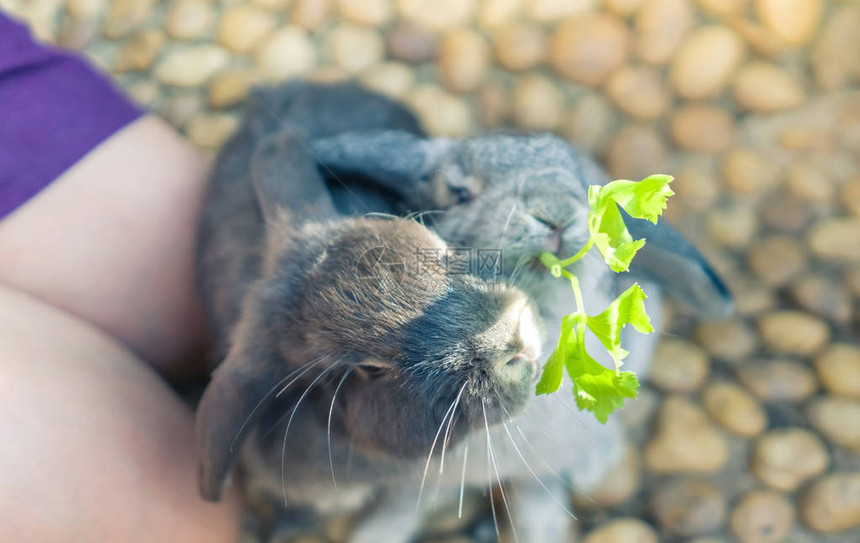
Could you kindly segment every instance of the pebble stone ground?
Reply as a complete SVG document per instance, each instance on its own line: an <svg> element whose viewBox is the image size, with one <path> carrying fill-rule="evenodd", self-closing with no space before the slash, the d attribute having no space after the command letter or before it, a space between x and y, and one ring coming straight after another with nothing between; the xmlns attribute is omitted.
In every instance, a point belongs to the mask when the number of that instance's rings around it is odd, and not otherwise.
<svg viewBox="0 0 860 543"><path fill-rule="evenodd" d="M860 542L860 124L860 4L855 0L170 0L0 0L0 7L27 19L41 38L82 51L112 75L138 102L151 108L203 149L214 150L236 126L236 107L253 83L303 75L327 81L353 77L414 107L434 135L462 136L505 126L557 133L599 157L615 177L637 179L656 171L677 176L669 218L693 238L727 278L738 299L737 315L722 322L697 323L678 309L667 309L670 324L655 359L654 371L636 406L623 414L634 441L622 466L580 508L578 528L585 543ZM467 523L442 516L431 524L427 541L458 543L493 539L486 510L478 510ZM342 541L343 522L330 525L326 535L303 538L304 542Z"/></svg>

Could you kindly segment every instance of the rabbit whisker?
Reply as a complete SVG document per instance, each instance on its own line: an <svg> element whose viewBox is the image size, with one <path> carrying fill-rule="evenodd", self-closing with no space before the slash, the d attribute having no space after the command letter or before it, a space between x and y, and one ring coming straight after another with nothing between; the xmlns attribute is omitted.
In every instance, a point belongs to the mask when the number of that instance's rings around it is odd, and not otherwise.
<svg viewBox="0 0 860 543"><path fill-rule="evenodd" d="M485 401L482 398L482 408L484 415L486 435L487 466L488 488L495 531L497 539L497 542L501 543L501 538L497 515L495 506L495 502L493 492L493 487L491 467L491 451L489 427L487 422L486 413Z"/></svg>
<svg viewBox="0 0 860 543"><path fill-rule="evenodd" d="M331 433L332 417L336 398L340 389L350 374L353 368L350 366L341 378L333 393L327 420L327 441L328 455L332 478L333 486L337 491L337 486L333 462Z"/></svg>
<svg viewBox="0 0 860 543"><path fill-rule="evenodd" d="M290 379L298 373L304 374L306 372L312 367L319 363L319 362L299 368L289 374L277 383L262 397L243 422L230 444L229 449L230 453L233 454L235 444L241 434L256 412L262 405L268 397L286 381ZM285 388L289 387L295 380L294 378ZM297 375L296 379L302 376L301 375Z"/></svg>
<svg viewBox="0 0 860 543"><path fill-rule="evenodd" d="M462 471L461 476L461 483L459 497L458 514L458 518L462 518L463 504L464 499L465 477L466 470L467 464L468 452L469 448L467 443L464 448L464 454Z"/></svg>
<svg viewBox="0 0 860 543"><path fill-rule="evenodd" d="M291 424L298 409L301 403L308 394L319 381L330 371L334 368L338 367L340 363L335 363L322 371L306 388L297 401L290 414L285 430L282 448L281 463L281 474L284 502L284 506L287 507L286 473L285 462L287 439Z"/></svg>
<svg viewBox="0 0 860 543"><path fill-rule="evenodd" d="M554 475L556 479L562 483L569 491L573 491L573 487L566 478L561 475L556 469L552 467L534 447L530 442L519 425L515 425L518 433L522 438L523 442L538 459L548 471ZM545 436L552 439L552 437L545 433Z"/></svg>
<svg viewBox="0 0 860 543"><path fill-rule="evenodd" d="M444 463L446 447L449 440L450 433L455 414L465 388L466 384L464 383L456 397L451 417L449 419L447 427L444 435L440 460L439 474L442 475L444 470Z"/></svg>
<svg viewBox="0 0 860 543"><path fill-rule="evenodd" d="M421 499L422 499L430 464L432 459L433 452L447 420L449 416L451 416L457 400L455 399L451 404L445 414L441 422L433 440L424 469L421 484L419 490L416 506L416 510L420 507ZM464 383L463 387L461 387L461 393L467 384ZM459 393L457 397L459 398Z"/></svg>
<svg viewBox="0 0 860 543"><path fill-rule="evenodd" d="M584 428L597 440L598 438L594 433L578 416L575 412L560 399L557 395L552 395L558 403L564 407L567 412L571 414L576 421Z"/></svg>
<svg viewBox="0 0 860 543"><path fill-rule="evenodd" d="M532 468L518 447L509 429L506 422L503 425L505 431L514 449L517 453L526 468L539 484L547 493L572 519L576 520L574 513L569 510L567 506L562 503L549 489Z"/></svg>
<svg viewBox="0 0 860 543"><path fill-rule="evenodd" d="M496 478L505 510L511 525L511 529L515 543L518 543L518 538L509 506L504 487L501 480L492 445L484 399L482 399L482 408L484 417L485 427L487 434L488 453L491 460L493 469L495 472Z"/></svg>
<svg viewBox="0 0 860 543"><path fill-rule="evenodd" d="M300 371L300 373L282 388L276 395L276 397L280 397L287 389L305 374L313 368L323 362L324 358L321 359L311 364L309 364L295 371L290 375L292 375Z"/></svg>
<svg viewBox="0 0 860 543"><path fill-rule="evenodd" d="M503 228L502 233L500 238L499 247L500 252L502 250L504 243L505 236L508 228L509 228L512 217L516 209L518 204L514 203L512 206Z"/></svg>

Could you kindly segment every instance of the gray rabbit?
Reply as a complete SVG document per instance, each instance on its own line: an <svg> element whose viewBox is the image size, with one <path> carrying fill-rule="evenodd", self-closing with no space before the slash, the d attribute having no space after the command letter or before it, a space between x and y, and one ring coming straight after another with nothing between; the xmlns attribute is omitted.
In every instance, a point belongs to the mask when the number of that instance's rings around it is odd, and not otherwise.
<svg viewBox="0 0 860 543"><path fill-rule="evenodd" d="M293 213L311 215L328 197L341 215L379 212L400 214L423 210L422 218L449 246L499 256L491 265L470 269L489 284L516 285L537 305L546 332L542 361L556 345L561 317L574 309L570 289L535 262L540 252L551 251L562 257L575 253L586 241L587 186L607 182L606 174L590 159L553 135L491 135L461 140L425 137L413 116L401 106L351 84L327 86L293 83L258 94L251 104L242 128L219 156L212 199L226 199L217 187L261 169L273 192L283 191L281 200L295 203ZM499 482L507 490L504 503L519 541L538 543L568 542L571 523L569 489L588 493L618 460L623 447L623 434L616 420L600 426L589 414L577 413L569 387L553 395L532 397L514 410L486 408L491 396L477 400L436 404L429 424L412 427L423 447L397 452L380 445L384 431L368 441L356 428L340 427L330 433L336 452L331 460L312 447L297 446L297 454L285 454L290 473L309 474L294 481L273 481L273 458L251 442L244 449L242 467L249 474L247 487L263 495L287 494L313 512L363 511L349 543L406 543L417 533L429 503L456 501L465 487L485 488ZM699 253L669 226L628 219L632 234L649 240L627 275L612 274L596 254L589 254L572 269L581 280L590 314L602 310L624 284L638 278L649 296L646 306L658 331L661 291L675 296L704 316L723 315L732 308L728 291ZM228 195L237 203L218 206L202 230L202 247L243 246L239 252L205 250L200 280L211 315L238 314L242 300L228 289L219 293L218 285L246 283L259 273L261 256L249 257L248 251L261 251L262 222L247 219L247 207L255 198L246 190L244 196ZM645 375L657 336L628 335L623 340L631 354L624 367ZM226 451L204 450L201 465L217 460L223 467L214 481L203 478L203 489L219 485L233 458ZM320 443L322 425L300 422L320 417L309 408L297 418L309 442ZM252 419L257 428L271 425L287 412L282 404ZM323 387L314 402L327 408L337 403L336 391ZM201 435L222 431L210 416L198 422ZM234 330L214 328L223 354ZM306 154L293 145L286 154L272 141L299 139ZM404 403L394 410L409 413L410 398L397 396L392 389L379 389ZM408 415L389 414L391 427L409 423ZM464 327L482 314L451 316ZM450 374L437 372L437 385L449 387ZM234 221L237 227L217 239L225 229L212 226ZM263 398L241 397L245 411ZM365 420L362 424L377 428L381 420ZM248 390L267 391L274 383ZM595 339L590 352L602 352ZM201 409L218 412L216 404Z"/></svg>

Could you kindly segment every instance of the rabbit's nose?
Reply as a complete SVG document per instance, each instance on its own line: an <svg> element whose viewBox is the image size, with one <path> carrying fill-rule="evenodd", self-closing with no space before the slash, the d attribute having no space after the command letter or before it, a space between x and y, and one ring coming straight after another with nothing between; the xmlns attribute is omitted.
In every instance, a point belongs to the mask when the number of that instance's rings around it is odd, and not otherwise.
<svg viewBox="0 0 860 543"><path fill-rule="evenodd" d="M547 251L555 254L560 255L563 245L562 230L555 228L545 238L543 244L543 248Z"/></svg>

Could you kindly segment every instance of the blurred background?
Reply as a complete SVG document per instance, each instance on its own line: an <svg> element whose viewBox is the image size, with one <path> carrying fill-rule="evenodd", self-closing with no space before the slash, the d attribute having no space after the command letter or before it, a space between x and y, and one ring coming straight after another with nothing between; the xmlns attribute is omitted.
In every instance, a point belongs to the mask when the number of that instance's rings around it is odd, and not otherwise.
<svg viewBox="0 0 860 543"><path fill-rule="evenodd" d="M860 99L860 1L851 0L0 0L1 8L27 21L41 39L82 51L116 80L134 99L168 121L202 149L212 153L237 125L238 106L252 84L300 76L328 82L351 77L413 106L433 135L464 136L504 127L553 132L593 153L616 178L638 179L656 171L677 176L667 217L696 243L726 277L737 299L737 315L725 321L702 323L671 307L652 373L639 398L621 414L633 439L625 460L597 493L578 501L578 528L587 543L722 542L760 543L859 542L860 533ZM428 525L426 541L451 543L493 540L495 536L485 499L475 498L466 519L442 510ZM341 541L346 520L303 542ZM250 522L247 542L256 541Z"/></svg>

